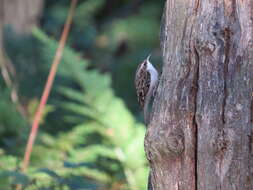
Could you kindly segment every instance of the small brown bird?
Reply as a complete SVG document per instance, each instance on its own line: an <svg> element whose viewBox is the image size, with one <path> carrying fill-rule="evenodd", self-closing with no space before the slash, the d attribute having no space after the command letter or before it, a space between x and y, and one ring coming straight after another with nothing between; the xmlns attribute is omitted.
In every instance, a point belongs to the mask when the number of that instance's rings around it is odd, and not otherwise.
<svg viewBox="0 0 253 190"><path fill-rule="evenodd" d="M148 106L152 96L154 96L156 89L158 81L158 73L154 66L153 66L149 60L151 55L149 55L143 62L139 64L136 71L135 80L135 84L137 95L138 102L141 108L144 109L144 119L146 124L148 124L149 121Z"/></svg>

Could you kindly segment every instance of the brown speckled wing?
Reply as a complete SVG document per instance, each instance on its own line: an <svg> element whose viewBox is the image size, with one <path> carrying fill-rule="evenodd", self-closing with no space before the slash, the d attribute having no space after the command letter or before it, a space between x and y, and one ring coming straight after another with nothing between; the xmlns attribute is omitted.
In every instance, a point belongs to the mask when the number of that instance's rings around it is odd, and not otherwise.
<svg viewBox="0 0 253 190"><path fill-rule="evenodd" d="M144 107L145 99L149 89L150 85L150 81L151 79L150 74L151 73L147 72L146 65L145 63L141 69L140 70L140 66L138 67L135 78L135 83L137 95L138 102L141 108L143 108Z"/></svg>

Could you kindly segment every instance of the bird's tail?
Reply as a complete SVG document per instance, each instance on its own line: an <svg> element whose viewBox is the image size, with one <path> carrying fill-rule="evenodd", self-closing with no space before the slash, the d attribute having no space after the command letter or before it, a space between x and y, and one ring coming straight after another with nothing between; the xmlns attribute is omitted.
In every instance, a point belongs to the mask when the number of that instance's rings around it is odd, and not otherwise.
<svg viewBox="0 0 253 190"><path fill-rule="evenodd" d="M146 97L146 99L144 105L144 121L147 128L148 125L150 120L149 105L151 98L151 94L148 94Z"/></svg>
<svg viewBox="0 0 253 190"><path fill-rule="evenodd" d="M148 189L146 190L153 190L152 184L151 181L151 173L149 173L148 182Z"/></svg>

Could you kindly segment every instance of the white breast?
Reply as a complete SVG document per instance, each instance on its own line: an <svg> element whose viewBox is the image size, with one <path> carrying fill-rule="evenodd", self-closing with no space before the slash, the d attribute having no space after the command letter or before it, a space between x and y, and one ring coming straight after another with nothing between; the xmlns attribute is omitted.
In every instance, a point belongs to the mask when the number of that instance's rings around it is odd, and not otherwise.
<svg viewBox="0 0 253 190"><path fill-rule="evenodd" d="M147 69L150 73L151 77L151 82L150 87L153 88L156 84L158 80L158 73L154 66L148 61L147 68Z"/></svg>

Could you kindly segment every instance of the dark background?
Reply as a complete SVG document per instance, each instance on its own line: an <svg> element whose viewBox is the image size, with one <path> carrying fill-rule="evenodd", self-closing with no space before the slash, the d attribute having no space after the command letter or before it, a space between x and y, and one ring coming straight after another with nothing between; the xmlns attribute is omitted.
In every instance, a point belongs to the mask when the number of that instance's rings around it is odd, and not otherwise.
<svg viewBox="0 0 253 190"><path fill-rule="evenodd" d="M3 36L2 42L3 46L2 51L4 56L0 59L2 75L0 81L0 187L6 190L14 188L16 183L22 183L27 190L40 189L56 190L61 189L79 190L84 189L103 189L122 190L126 189L137 190L146 189L148 167L143 148L143 140L145 131L142 114L137 104L134 86L134 77L136 67L148 54L152 52L152 61L158 69L161 65L159 42L160 21L162 13L163 1L145 0L79 0L71 29L64 52L48 103L43 113L43 117L32 155L29 171L25 175L19 172L30 128L57 46L70 5L70 0L48 0L38 6L39 16L34 20L36 27L26 27L18 13L13 12L13 19L21 26L15 26L12 21L5 20L1 29ZM12 82L9 85L3 72L6 66ZM17 92L19 99L16 103L11 97L14 88ZM0 9L2 15L6 15L8 3ZM28 10L33 10L31 3ZM25 5L19 3L20 9ZM24 15L29 14L23 11Z"/></svg>

